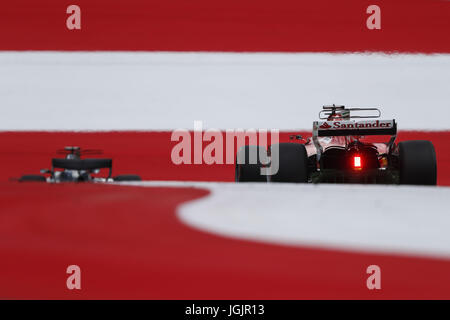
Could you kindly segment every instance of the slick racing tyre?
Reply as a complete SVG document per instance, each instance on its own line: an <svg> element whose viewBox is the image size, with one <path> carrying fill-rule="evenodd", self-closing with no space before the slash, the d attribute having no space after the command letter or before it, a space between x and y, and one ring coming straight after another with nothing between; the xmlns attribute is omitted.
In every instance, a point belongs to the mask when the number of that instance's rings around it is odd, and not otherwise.
<svg viewBox="0 0 450 320"><path fill-rule="evenodd" d="M115 177L112 179L115 181L121 182L126 181L140 181L142 180L140 176L138 175L119 175Z"/></svg>
<svg viewBox="0 0 450 320"><path fill-rule="evenodd" d="M262 165L259 152L260 152L260 148L262 152L266 153L265 147L255 146L244 146L239 149L236 157L235 172L235 182L266 182L267 178L266 175L262 175L261 172ZM256 163L250 163L250 160L256 160ZM250 158L250 154L255 155Z"/></svg>
<svg viewBox="0 0 450 320"><path fill-rule="evenodd" d="M280 143L278 146L278 151L279 155L278 160L278 172L275 174L268 177L271 182L291 182L304 183L308 182L308 158L305 146L301 144L293 143ZM275 170L277 166L276 163L276 145L272 145L270 148L271 152L271 165Z"/></svg>
<svg viewBox="0 0 450 320"><path fill-rule="evenodd" d="M23 175L19 180L19 182L46 182L46 178L45 176L37 175Z"/></svg>
<svg viewBox="0 0 450 320"><path fill-rule="evenodd" d="M437 168L435 150L433 145L430 141L420 140L413 141L406 141L398 143L399 155L399 168L400 184L415 185L436 185L437 177Z"/></svg>

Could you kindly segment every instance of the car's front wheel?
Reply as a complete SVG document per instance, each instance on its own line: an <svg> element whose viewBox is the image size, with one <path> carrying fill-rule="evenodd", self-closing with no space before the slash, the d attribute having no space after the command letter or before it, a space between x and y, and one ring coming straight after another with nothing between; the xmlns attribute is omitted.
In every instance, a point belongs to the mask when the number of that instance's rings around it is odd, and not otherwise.
<svg viewBox="0 0 450 320"><path fill-rule="evenodd" d="M113 178L113 180L118 182L131 181L140 181L142 180L140 176L138 175L118 175Z"/></svg>
<svg viewBox="0 0 450 320"><path fill-rule="evenodd" d="M23 175L20 179L19 177L19 182L46 182L46 177L41 175Z"/></svg>

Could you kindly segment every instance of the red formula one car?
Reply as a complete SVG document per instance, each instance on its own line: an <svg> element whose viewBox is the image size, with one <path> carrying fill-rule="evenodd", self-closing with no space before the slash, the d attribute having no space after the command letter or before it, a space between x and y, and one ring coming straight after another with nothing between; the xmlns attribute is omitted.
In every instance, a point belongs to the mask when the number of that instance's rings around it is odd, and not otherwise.
<svg viewBox="0 0 450 320"><path fill-rule="evenodd" d="M397 124L395 120L374 120L370 118L380 118L382 112L377 108L346 108L342 106L324 106L318 117L322 120L313 122L312 137L301 143L301 136L292 136L293 142L272 145L267 149L260 146L244 146L238 151L236 165L235 178L237 182L305 182L319 183L323 182L334 183L372 183L422 185L436 185L437 175L436 155L433 145L430 141L420 140L395 142L397 131ZM391 136L387 142L373 142L374 136ZM263 167L273 167L271 174L264 173ZM256 161L250 163L252 152ZM354 118L366 118L355 122Z"/></svg>

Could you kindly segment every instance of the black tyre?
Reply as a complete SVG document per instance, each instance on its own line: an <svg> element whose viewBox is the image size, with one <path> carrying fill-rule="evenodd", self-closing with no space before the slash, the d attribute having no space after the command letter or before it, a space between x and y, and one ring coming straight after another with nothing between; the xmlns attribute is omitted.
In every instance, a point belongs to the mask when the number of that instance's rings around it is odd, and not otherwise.
<svg viewBox="0 0 450 320"><path fill-rule="evenodd" d="M46 178L45 176L37 175L23 175L19 180L19 182L46 182Z"/></svg>
<svg viewBox="0 0 450 320"><path fill-rule="evenodd" d="M264 147L256 146L244 146L239 149L236 157L235 172L235 182L267 182L267 176L261 174L262 163L261 161L259 152L261 148L264 148L263 152L267 152ZM250 158L250 154L256 155L256 159L254 157ZM252 160L257 163L250 163L250 160Z"/></svg>
<svg viewBox="0 0 450 320"><path fill-rule="evenodd" d="M304 145L295 143L280 143L278 146L279 150L278 169L277 173L269 177L270 182L291 182L304 183L308 182L308 158L306 149ZM276 166L276 149L274 148L276 145L271 145L271 165L275 170Z"/></svg>
<svg viewBox="0 0 450 320"><path fill-rule="evenodd" d="M140 176L138 175L119 175L115 177L112 179L115 181L140 181L142 180Z"/></svg>
<svg viewBox="0 0 450 320"><path fill-rule="evenodd" d="M399 155L399 162L400 184L415 185L436 185L437 177L437 168L435 150L433 145L430 141L420 140L413 141L406 141L398 143Z"/></svg>

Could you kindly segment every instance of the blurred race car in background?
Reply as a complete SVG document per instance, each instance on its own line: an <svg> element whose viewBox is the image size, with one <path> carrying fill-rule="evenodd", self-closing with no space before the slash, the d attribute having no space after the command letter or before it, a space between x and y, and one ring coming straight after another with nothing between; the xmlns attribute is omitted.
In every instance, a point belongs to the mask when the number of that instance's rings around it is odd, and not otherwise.
<svg viewBox="0 0 450 320"><path fill-rule="evenodd" d="M21 182L46 182L50 183L71 182L107 182L130 181L140 181L141 177L137 175L119 175L112 178L112 159L108 158L95 158L81 159L81 155L90 155L102 153L101 151L88 149L82 150L80 147L70 146L56 152L65 155L65 158L53 158L51 169L41 169L41 175L24 175L18 180ZM93 176L99 173L101 169L109 169L106 177Z"/></svg>
<svg viewBox="0 0 450 320"><path fill-rule="evenodd" d="M373 183L419 185L436 185L437 177L437 169L435 149L430 141L423 140L403 141L396 144L397 124L395 120L371 120L355 121L354 118L378 118L382 115L378 108L347 108L343 106L332 105L323 107L319 114L320 121L313 122L312 137L305 140L299 135L290 136L292 142L275 144L266 148L262 146L243 146L238 152L236 161L235 182L251 182L346 183ZM272 175L262 175L261 169L270 166L278 167L278 171ZM373 141L373 136L390 136L389 142L379 142L365 141L370 137ZM274 166L274 161L279 162Z"/></svg>

